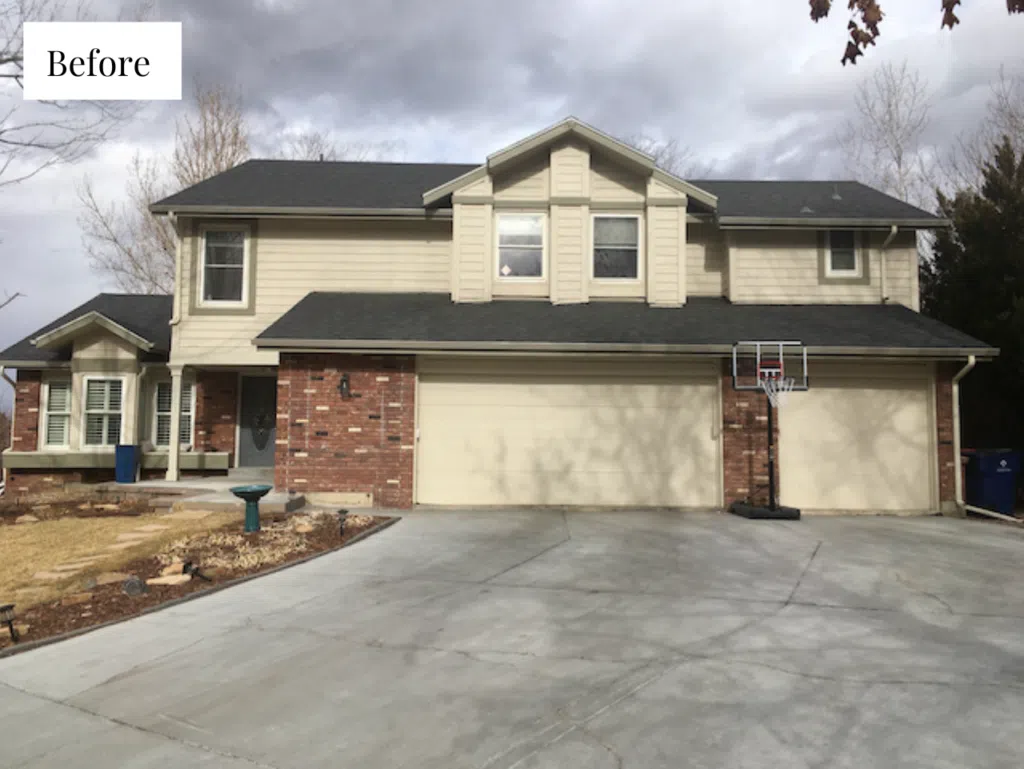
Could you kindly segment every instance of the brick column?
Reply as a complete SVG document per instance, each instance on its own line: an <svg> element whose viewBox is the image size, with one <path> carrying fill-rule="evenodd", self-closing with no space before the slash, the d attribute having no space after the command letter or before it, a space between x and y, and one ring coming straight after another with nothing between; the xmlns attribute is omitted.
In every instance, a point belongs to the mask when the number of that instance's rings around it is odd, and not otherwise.
<svg viewBox="0 0 1024 769"><path fill-rule="evenodd" d="M955 463L953 438L952 389L952 378L957 369L956 365L941 363L936 365L936 377L935 396L938 467L938 479L940 510L950 513L955 507Z"/></svg>
<svg viewBox="0 0 1024 769"><path fill-rule="evenodd" d="M195 442L196 450L214 452L227 452L234 455L237 416L238 374L234 372L204 371L196 371L195 426Z"/></svg>
<svg viewBox="0 0 1024 769"><path fill-rule="evenodd" d="M374 507L408 508L412 506L413 461L415 434L415 362L412 356L372 356L282 353L278 370L277 439L275 458L275 486L299 492L339 492L371 494ZM348 374L351 397L343 399L338 389L342 377Z"/></svg>
<svg viewBox="0 0 1024 769"><path fill-rule="evenodd" d="M16 451L34 451L38 449L39 410L41 406L41 392L42 372L38 370L17 370L15 400L14 405L11 450Z"/></svg>
<svg viewBox="0 0 1024 769"><path fill-rule="evenodd" d="M749 501L760 504L768 504L767 399L761 391L736 391L733 387L729 360L722 363L722 411L723 425L722 436L724 467L724 492L726 508L734 501ZM779 436L778 423L776 418L774 436L777 461ZM777 471L777 484L780 480L780 475Z"/></svg>

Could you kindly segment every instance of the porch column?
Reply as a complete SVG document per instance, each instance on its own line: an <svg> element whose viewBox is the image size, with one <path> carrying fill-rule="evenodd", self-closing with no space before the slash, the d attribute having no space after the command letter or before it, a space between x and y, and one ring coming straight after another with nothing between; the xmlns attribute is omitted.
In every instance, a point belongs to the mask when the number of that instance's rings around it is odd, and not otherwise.
<svg viewBox="0 0 1024 769"><path fill-rule="evenodd" d="M170 366L171 380L170 438L167 456L168 462L166 477L168 481L179 481L179 459L181 440L180 431L182 384L184 366L178 366Z"/></svg>

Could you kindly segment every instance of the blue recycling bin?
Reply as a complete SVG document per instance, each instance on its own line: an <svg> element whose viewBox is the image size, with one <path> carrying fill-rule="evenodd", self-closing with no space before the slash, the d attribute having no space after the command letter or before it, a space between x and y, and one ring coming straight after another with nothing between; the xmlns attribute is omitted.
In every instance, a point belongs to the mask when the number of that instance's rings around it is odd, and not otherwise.
<svg viewBox="0 0 1024 769"><path fill-rule="evenodd" d="M1020 470L1021 457L1019 453L1011 450L978 450L969 455L966 473L966 502L970 505L1009 515L1014 514L1017 484L1017 476Z"/></svg>
<svg viewBox="0 0 1024 769"><path fill-rule="evenodd" d="M117 483L134 483L136 479L140 455L139 445L132 445L118 444L115 448L115 479Z"/></svg>

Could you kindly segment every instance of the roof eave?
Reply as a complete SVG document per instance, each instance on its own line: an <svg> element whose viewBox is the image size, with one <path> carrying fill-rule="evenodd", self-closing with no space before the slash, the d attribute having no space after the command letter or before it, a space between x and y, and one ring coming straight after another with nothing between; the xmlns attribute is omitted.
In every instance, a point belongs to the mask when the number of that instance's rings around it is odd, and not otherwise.
<svg viewBox="0 0 1024 769"><path fill-rule="evenodd" d="M910 229L946 229L952 226L951 220L938 218L916 219L870 218L860 217L761 217L739 216L718 216L719 227L723 229L762 228L768 227L815 228L845 227L850 228L890 228L894 226Z"/></svg>
<svg viewBox="0 0 1024 769"><path fill-rule="evenodd" d="M252 342L258 349L290 351L339 351L385 353L473 352L478 353L510 352L621 353L657 353L730 355L733 346L725 344L696 344L690 345L529 342L485 341L459 342L394 340L281 339L256 337ZM959 348L815 346L808 346L808 353L812 355L864 357L895 357L944 360L964 358L972 354L983 361L999 356L997 348Z"/></svg>
<svg viewBox="0 0 1024 769"><path fill-rule="evenodd" d="M30 343L40 349L50 348L62 345L93 326L98 326L128 343L145 352L150 352L154 346L153 342L126 328L97 311L93 310L75 318L60 326L30 339Z"/></svg>
<svg viewBox="0 0 1024 769"><path fill-rule="evenodd" d="M203 215L226 216L280 216L309 217L323 216L332 217L415 218L445 218L446 214L444 210L419 208L383 208L327 207L236 206L184 205L169 205L153 204L149 209L151 213L158 215Z"/></svg>

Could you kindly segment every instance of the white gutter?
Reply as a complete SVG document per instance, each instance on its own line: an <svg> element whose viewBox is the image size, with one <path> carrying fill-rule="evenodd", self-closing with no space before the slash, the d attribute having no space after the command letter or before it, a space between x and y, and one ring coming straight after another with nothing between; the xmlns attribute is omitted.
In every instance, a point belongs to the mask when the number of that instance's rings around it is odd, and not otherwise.
<svg viewBox="0 0 1024 769"><path fill-rule="evenodd" d="M897 235L899 228L894 223L891 227L890 232L886 239L881 246L880 255L880 280L881 300L883 304L887 303L889 299L887 288L886 253L888 248Z"/></svg>
<svg viewBox="0 0 1024 769"><path fill-rule="evenodd" d="M16 392L16 382L7 375L5 371L6 367L0 364L0 379L7 382Z"/></svg>
<svg viewBox="0 0 1024 769"><path fill-rule="evenodd" d="M965 507L963 496L962 479L961 437L960 414L960 395L959 384L960 380L973 370L976 364L976 355L969 355L966 364L952 379L952 410L953 432L955 501L959 510Z"/></svg>

